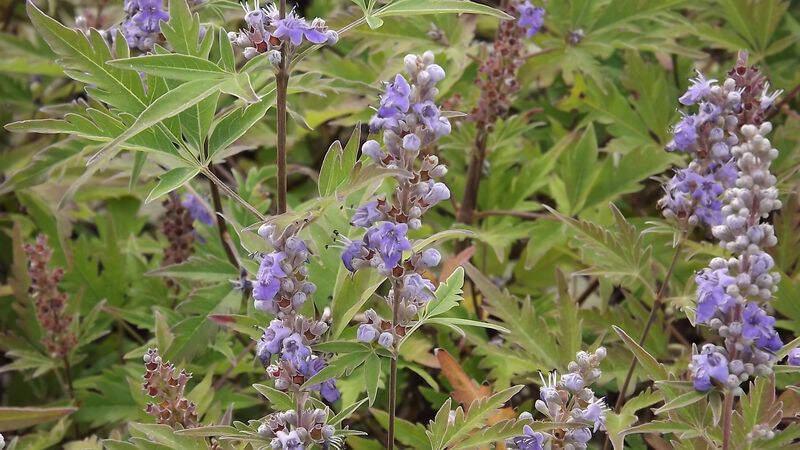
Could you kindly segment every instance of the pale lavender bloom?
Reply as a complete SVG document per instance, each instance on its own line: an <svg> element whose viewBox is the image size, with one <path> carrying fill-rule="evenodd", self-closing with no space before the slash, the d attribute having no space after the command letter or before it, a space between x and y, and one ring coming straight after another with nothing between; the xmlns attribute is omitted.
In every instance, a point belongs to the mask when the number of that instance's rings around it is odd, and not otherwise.
<svg viewBox="0 0 800 450"><path fill-rule="evenodd" d="M417 273L413 273L404 277L404 293L409 297L421 300L425 302L432 300L435 287L432 282Z"/></svg>
<svg viewBox="0 0 800 450"><path fill-rule="evenodd" d="M262 363L266 365L274 354L281 352L284 339L288 337L292 334L292 330L286 327L281 320L275 319L270 322L269 327L265 330L256 347L256 353Z"/></svg>
<svg viewBox="0 0 800 450"><path fill-rule="evenodd" d="M708 321L716 315L718 310L723 313L728 311L734 300L726 292L727 287L735 284L735 279L728 275L727 268L715 269L706 268L701 273L696 276L695 281L697 285L697 302L696 321L703 323Z"/></svg>
<svg viewBox="0 0 800 450"><path fill-rule="evenodd" d="M541 7L536 7L531 4L529 0L517 7L520 14L518 21L518 25L527 29L527 36L530 37L534 36L544 24L545 9Z"/></svg>
<svg viewBox="0 0 800 450"><path fill-rule="evenodd" d="M357 331L357 340L367 343L373 342L378 336L379 332L375 327L370 324L361 324Z"/></svg>
<svg viewBox="0 0 800 450"><path fill-rule="evenodd" d="M303 339L298 333L294 333L283 341L282 358L289 360L296 360L307 357L311 355L311 349L303 343Z"/></svg>
<svg viewBox="0 0 800 450"><path fill-rule="evenodd" d="M324 32L320 32L318 29L310 27L305 19L299 17L293 13L288 13L284 19L280 19L275 22L276 28L273 35L279 38L288 38L294 46L298 46L302 44L303 38L313 43L318 44L324 43L328 40Z"/></svg>
<svg viewBox="0 0 800 450"><path fill-rule="evenodd" d="M574 372L570 372L565 374L561 376L561 381L564 387L568 390L574 393L579 391L585 387L585 383L582 377L579 373Z"/></svg>
<svg viewBox="0 0 800 450"><path fill-rule="evenodd" d="M281 279L287 276L281 267L280 263L286 257L282 252L274 252L264 256L259 267L256 278L253 284L253 294L256 308L269 312L275 312L274 298L280 289Z"/></svg>
<svg viewBox="0 0 800 450"><path fill-rule="evenodd" d="M378 338L378 344L385 348L390 349L391 349L392 345L394 341L394 337L391 333L387 332L382 332Z"/></svg>
<svg viewBox="0 0 800 450"><path fill-rule="evenodd" d="M712 388L712 380L716 380L720 383L727 383L729 374L727 357L718 352L704 350L704 353L692 356L692 376L695 389L699 391L706 391Z"/></svg>
<svg viewBox="0 0 800 450"><path fill-rule="evenodd" d="M364 241L369 249L377 250L387 269L390 269L398 265L402 257L403 252L411 249L411 245L406 236L408 228L407 224L395 224L391 222L382 222L381 224L370 229L364 237Z"/></svg>
<svg viewBox="0 0 800 450"><path fill-rule="evenodd" d="M351 224L354 226L366 228L383 219L383 213L377 209L378 201L372 201L358 207L351 220Z"/></svg>
<svg viewBox="0 0 800 450"><path fill-rule="evenodd" d="M701 72L697 71L697 77L690 80L692 84L687 90L679 99L680 103L687 106L692 105L709 95L711 88L718 81L714 79L706 79L704 75Z"/></svg>
<svg viewBox="0 0 800 450"><path fill-rule="evenodd" d="M386 93L380 96L380 106L378 112L378 116L382 118L393 118L399 114L408 111L410 104L410 94L411 90L410 86L406 80L402 75L397 74L393 82L387 83L386 89Z"/></svg>
<svg viewBox="0 0 800 450"><path fill-rule="evenodd" d="M544 434L538 432L534 432L532 428L528 425L523 426L523 435L514 438L510 441L516 449L523 450L542 450L546 439Z"/></svg>
<svg viewBox="0 0 800 450"><path fill-rule="evenodd" d="M272 449L279 450L304 450L305 448L296 430L289 431L291 432L281 431L276 432L276 438L273 442ZM276 442L278 446L276 448Z"/></svg>
<svg viewBox="0 0 800 450"><path fill-rule="evenodd" d="M789 365L796 366L800 366L800 348L794 348L789 352L787 362Z"/></svg>

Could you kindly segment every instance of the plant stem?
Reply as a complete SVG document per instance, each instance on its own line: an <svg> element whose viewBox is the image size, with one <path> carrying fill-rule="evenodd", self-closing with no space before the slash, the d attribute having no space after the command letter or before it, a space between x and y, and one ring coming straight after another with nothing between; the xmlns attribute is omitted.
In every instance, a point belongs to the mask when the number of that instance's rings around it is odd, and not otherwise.
<svg viewBox="0 0 800 450"><path fill-rule="evenodd" d="M661 308L668 284L680 255L683 244L683 239L682 235L675 247L675 252L664 279L658 291L650 311L648 319L642 334L638 342L639 346L643 345L657 317L658 312ZM637 360L634 355L619 394L614 410L618 414L625 401L625 394L632 378L633 373L635 369ZM603 447L607 449L610 442L607 436Z"/></svg>
<svg viewBox="0 0 800 450"><path fill-rule="evenodd" d="M236 252L228 234L226 221L222 214L222 203L218 186L209 177L209 183L212 196L212 200L215 213L218 232L221 242L227 257L231 264L238 269L242 269ZM209 166L209 171L217 175L213 165Z"/></svg>
<svg viewBox="0 0 800 450"><path fill-rule="evenodd" d="M287 166L286 157L287 110L288 70L288 44L285 40L281 45L281 58L280 65L276 74L277 101L277 166L278 170L277 179L277 196L278 200L277 209L277 214L284 214L287 210ZM286 0L280 0L279 13L282 20L286 15Z"/></svg>
<svg viewBox="0 0 800 450"><path fill-rule="evenodd" d="M467 174L467 179L461 205L458 211L457 220L462 223L470 225L473 222L483 167L486 154L486 147L487 133L481 129L478 133L476 137Z"/></svg>
<svg viewBox="0 0 800 450"><path fill-rule="evenodd" d="M389 418L387 442L387 450L394 450L394 440L395 426L396 408L397 386L397 367L398 351L396 329L399 310L399 301L394 297L392 309L392 334L394 338L393 343L394 349L391 360L389 386ZM395 285L395 296L399 290L399 286Z"/></svg>
<svg viewBox="0 0 800 450"><path fill-rule="evenodd" d="M734 397L731 390L727 388L725 395L723 410L723 435L722 450L728 450L730 445L731 429L732 413L733 411Z"/></svg>
<svg viewBox="0 0 800 450"><path fill-rule="evenodd" d="M72 380L71 367L67 356L64 356L62 359L64 366L65 376L67 384L69 396L71 400L75 401L75 396L73 384Z"/></svg>

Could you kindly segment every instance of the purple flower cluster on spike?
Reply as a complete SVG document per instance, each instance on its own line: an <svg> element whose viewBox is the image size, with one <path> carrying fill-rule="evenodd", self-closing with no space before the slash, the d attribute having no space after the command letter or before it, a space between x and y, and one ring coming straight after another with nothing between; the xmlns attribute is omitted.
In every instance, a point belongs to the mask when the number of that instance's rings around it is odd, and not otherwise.
<svg viewBox="0 0 800 450"><path fill-rule="evenodd" d="M277 449L297 449L306 448L314 444L330 444L334 434L334 427L326 424L328 410L305 405L310 391L318 391L327 402L335 402L340 396L334 379L324 380L314 385L303 387L304 383L325 367L324 357L313 354L311 346L321 340L321 336L327 331L330 313L327 309L320 320L310 319L297 312L316 289L315 285L307 280L309 252L305 242L297 236L304 222L297 222L280 231L272 224L262 225L258 232L274 250L270 253L260 255L260 265L255 279L252 283L255 308L276 315L265 330L257 345L256 353L269 375L274 381L276 389L292 393L298 403L298 409L268 415L258 431L261 436L271 440L271 447Z"/></svg>
<svg viewBox="0 0 800 450"><path fill-rule="evenodd" d="M259 0L255 0L253 9L247 3L243 4L247 28L243 29L238 32L229 32L228 36L232 43L243 49L244 56L249 59L263 53L268 53L272 63L276 65L280 62L280 56L279 49L282 42L288 42L290 51L302 44L304 40L314 44L335 44L339 40L338 32L328 29L324 20L320 18L315 18L310 22L296 14L293 10L286 13L285 18L281 19L278 8L274 3L264 7L260 7Z"/></svg>
<svg viewBox="0 0 800 450"><path fill-rule="evenodd" d="M599 364L606 355L606 350L601 346L592 354L582 351L577 354L575 360L569 363L568 372L560 376L555 372L549 374L546 381L543 376L540 390L540 398L534 404L536 410L543 414L548 422L574 424L578 426L562 430L555 430L551 433L534 432L530 425L525 425L522 435L508 440L507 445L511 448L522 450L543 450L543 448L585 450L594 432L605 429L605 420L608 409L603 398L598 398L590 386L601 377ZM521 420L533 420L533 415L527 411L520 415Z"/></svg>
<svg viewBox="0 0 800 450"><path fill-rule="evenodd" d="M721 86L699 74L689 89L679 100L685 105L700 103L700 114L685 117L676 129L676 138L670 147L692 153L697 159L688 167L714 187L694 185L686 194L693 199L700 199L684 209L668 204L668 208L680 219L694 214L709 226L722 247L732 255L728 258L715 258L696 276L697 290L696 320L715 329L724 340L724 345L705 344L699 351L695 348L690 367L695 389L705 392L716 385L731 390L736 395L743 394L740 384L755 376L770 374L782 342L774 328L775 318L767 314L768 303L777 289L780 273L773 271L774 261L765 249L778 243L772 225L763 221L781 207L774 175L770 173L770 164L779 154L765 136L772 130L772 125L764 120L766 111L780 93L768 93L768 84L756 68L746 66L746 57L742 56ZM711 208L713 212L701 212L701 208ZM668 192L668 197L676 198L673 192Z"/></svg>
<svg viewBox="0 0 800 450"><path fill-rule="evenodd" d="M125 0L124 7L127 17L121 26L122 33L128 44L131 49L137 49L143 51L148 51L152 50L160 34L160 21L169 21L169 15L163 8L163 0Z"/></svg>
<svg viewBox="0 0 800 450"><path fill-rule="evenodd" d="M451 132L450 120L443 116L435 102L438 91L436 84L445 78L445 71L434 60L433 52L426 52L421 56L409 55L404 58L406 76L399 74L386 84L377 113L369 123L372 133L382 132L383 145L375 140L367 140L362 147L362 152L373 159L378 166L398 170L397 185L391 198L379 197L359 207L352 217L351 225L367 229L362 238L353 240L338 236L344 247L342 260L346 268L352 272L372 266L391 279L392 286L387 299L393 311L394 321L382 320L374 310L368 310L365 314L367 321L358 328L357 338L363 342L373 342L390 349L396 345L398 336L404 335L408 323L416 317L418 311L433 298L434 284L422 275L424 270L438 265L442 257L436 249L415 252L407 236L409 229L420 229L422 215L439 202L449 199L450 191L445 184L436 180L446 175L446 169L432 153L420 160L421 151L434 145L439 138Z"/></svg>

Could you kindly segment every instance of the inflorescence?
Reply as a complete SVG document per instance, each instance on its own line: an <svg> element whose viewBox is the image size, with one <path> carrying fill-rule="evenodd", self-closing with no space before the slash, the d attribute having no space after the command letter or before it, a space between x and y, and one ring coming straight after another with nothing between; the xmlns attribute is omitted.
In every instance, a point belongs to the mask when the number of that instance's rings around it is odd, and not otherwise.
<svg viewBox="0 0 800 450"><path fill-rule="evenodd" d="M542 375L542 385L540 389L540 398L535 403L536 410L545 416L547 422L573 424L577 427L553 430L549 433L535 432L530 425L525 425L523 435L508 440L507 444L512 448L523 450L541 450L545 448L569 450L585 450L594 432L605 429L605 417L608 409L603 398L598 398L590 386L600 378L599 362L606 357L606 351L602 346L592 354L582 351L577 354L575 360L569 363L568 372L560 376L555 372L549 374L546 381ZM520 415L520 420L533 420L533 415L527 411Z"/></svg>
<svg viewBox="0 0 800 450"><path fill-rule="evenodd" d="M360 325L356 337L363 342L374 342L389 349L396 348L398 338L404 335L408 325L422 307L433 298L434 284L423 276L424 271L439 264L442 255L435 249L414 251L407 235L409 229L420 229L422 215L436 204L450 198L450 191L445 184L436 180L446 175L446 167L432 154L419 158L423 151L433 146L439 138L450 133L451 127L449 120L441 114L435 100L439 92L435 85L446 77L444 70L434 62L433 52L426 52L421 56L409 55L404 58L406 76L399 74L385 86L385 93L381 95L379 108L369 124L372 133L382 132L383 145L375 140L367 140L361 150L381 167L398 170L397 185L390 199L382 196L360 206L353 215L351 224L367 230L362 238L353 240L337 235L344 248L342 260L346 268L352 272L372 266L391 279L391 288L386 300L393 312L393 320L384 320L373 310L365 311L367 322Z"/></svg>
<svg viewBox="0 0 800 450"><path fill-rule="evenodd" d="M164 362L157 349L150 348L144 355L145 370L143 389L155 401L147 404L145 411L156 419L157 423L168 425L173 428L192 428L198 426L198 421L195 404L186 398L185 393L186 385L192 375L183 369L178 372L172 363Z"/></svg>
<svg viewBox="0 0 800 450"><path fill-rule="evenodd" d="M757 375L769 375L776 358L773 354L783 345L774 327L775 320L767 311L767 304L777 289L780 273L773 271L774 261L765 249L778 243L772 225L766 222L770 215L781 207L776 186L777 179L770 171L771 162L779 155L765 136L773 129L771 123L765 121L766 113L781 92L769 92L769 85L756 68L747 66L744 54L721 85L699 73L680 100L683 105L698 105L700 112L684 116L674 130L675 137L667 149L688 152L695 158L686 169L682 169L667 185L667 194L662 202L666 216L688 225L702 224L710 228L722 247L732 255L728 258L715 258L696 276L697 290L696 320L716 330L724 340L724 345L706 344L692 356L691 370L695 388L703 392L717 385L741 394L740 384Z"/></svg>
<svg viewBox="0 0 800 450"><path fill-rule="evenodd" d="M50 268L52 249L48 246L47 237L43 234L39 234L35 244L27 244L24 248L29 261L28 272L31 282L29 291L33 299L37 318L44 332L42 343L50 354L58 358L66 358L77 343L76 334L69 328L74 318L67 313L68 299L67 295L59 289L59 284L63 278L65 272L60 268Z"/></svg>
<svg viewBox="0 0 800 450"><path fill-rule="evenodd" d="M262 437L270 439L274 449L293 449L306 448L313 444L330 443L334 436L334 427L326 424L328 410L311 406L306 407L306 402L311 391L318 391L327 402L335 402L340 397L334 379L323 380L319 383L307 387L303 384L325 367L324 357L313 354L311 346L321 340L321 336L328 330L329 310L325 311L320 320L310 319L297 312L316 289L315 285L307 280L308 272L307 264L310 254L305 242L297 236L304 223L296 221L281 232L272 224L262 225L258 232L274 250L267 254L259 255L260 266L253 284L253 295L256 308L276 316L265 330L257 345L257 356L266 368L266 372L274 381L276 389L291 392L297 402L298 409L273 413L265 418L258 431Z"/></svg>
<svg viewBox="0 0 800 450"><path fill-rule="evenodd" d="M283 42L287 42L289 54L302 44L304 40L314 44L335 44L339 38L338 33L334 30L328 29L324 19L316 18L309 23L305 18L301 17L293 10L286 13L285 18L281 19L279 11L274 2L264 7L260 6L259 0L255 0L253 7L246 3L242 5L245 13L244 19L248 27L236 32L227 33L230 41L241 48L245 57L250 59L260 54L267 53L270 60L275 66L280 62L281 58L279 50Z"/></svg>

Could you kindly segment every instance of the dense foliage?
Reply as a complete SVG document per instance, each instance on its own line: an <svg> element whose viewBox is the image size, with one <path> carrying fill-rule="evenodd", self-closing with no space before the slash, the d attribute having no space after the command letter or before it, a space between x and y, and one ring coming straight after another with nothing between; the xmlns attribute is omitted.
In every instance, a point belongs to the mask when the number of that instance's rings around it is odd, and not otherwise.
<svg viewBox="0 0 800 450"><path fill-rule="evenodd" d="M0 0L0 96L2 124L0 252L0 448L33 449L457 449L800 449L800 253L800 99L800 3L783 0L328 0L237 3L233 0Z"/></svg>

